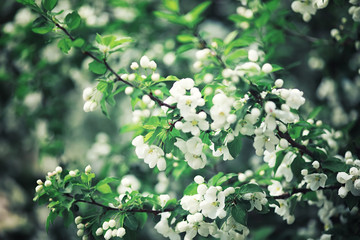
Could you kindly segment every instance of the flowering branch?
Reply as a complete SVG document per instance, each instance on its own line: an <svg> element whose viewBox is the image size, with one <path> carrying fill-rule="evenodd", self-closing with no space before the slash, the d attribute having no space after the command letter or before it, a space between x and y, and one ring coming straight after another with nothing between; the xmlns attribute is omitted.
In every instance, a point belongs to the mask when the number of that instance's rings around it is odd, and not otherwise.
<svg viewBox="0 0 360 240"><path fill-rule="evenodd" d="M283 132L280 131L278 127L277 126L278 134L281 138L282 138L286 139L292 146L298 149L299 149L302 154L304 153L308 155L313 158L314 158L314 154L308 149L303 145L299 143L298 143L292 139L288 132L283 133Z"/></svg>
<svg viewBox="0 0 360 240"><path fill-rule="evenodd" d="M275 199L286 199L290 197L295 194L299 193L303 193L304 194L310 192L314 192L310 189L298 189L294 188L291 192L285 193L281 195L272 197ZM340 187L338 186L330 186L326 187L319 187L318 191L319 190L330 190L337 189Z"/></svg>
<svg viewBox="0 0 360 240"><path fill-rule="evenodd" d="M152 214L157 215L164 212L171 212L175 210L173 209L156 210L144 209L127 209L127 210L119 208L116 208L104 205L95 201L92 197L91 200L92 201L88 201L81 199L76 200L75 202L80 202L93 205L98 206L107 210L113 211L128 212L134 213L137 212L151 213ZM69 198L74 198L74 196L68 193L66 193L63 195Z"/></svg>

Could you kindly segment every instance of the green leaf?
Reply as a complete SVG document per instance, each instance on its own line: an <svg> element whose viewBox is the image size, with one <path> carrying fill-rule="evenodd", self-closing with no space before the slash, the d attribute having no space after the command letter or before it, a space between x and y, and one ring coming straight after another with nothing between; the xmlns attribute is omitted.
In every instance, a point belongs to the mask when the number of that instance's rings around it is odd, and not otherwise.
<svg viewBox="0 0 360 240"><path fill-rule="evenodd" d="M46 225L46 231L48 232L50 225L51 224L52 224L58 215L56 212L50 211L48 218L47 216Z"/></svg>
<svg viewBox="0 0 360 240"><path fill-rule="evenodd" d="M99 81L96 87L97 89L98 90L103 93L107 91L108 85L108 83L104 81Z"/></svg>
<svg viewBox="0 0 360 240"><path fill-rule="evenodd" d="M234 205L236 206L232 207L231 212L232 217L239 223L245 225L247 224L247 213L245 209L241 208L242 207L238 205Z"/></svg>
<svg viewBox="0 0 360 240"><path fill-rule="evenodd" d="M50 10L54 9L57 4L58 0L42 0L42 6L48 11L52 11Z"/></svg>
<svg viewBox="0 0 360 240"><path fill-rule="evenodd" d="M236 158L240 152L242 147L242 136L240 135L236 137L232 142L228 143L228 148L230 153L233 158Z"/></svg>
<svg viewBox="0 0 360 240"><path fill-rule="evenodd" d="M318 106L309 114L308 119L312 119L316 118L316 116L325 108L322 106Z"/></svg>
<svg viewBox="0 0 360 240"><path fill-rule="evenodd" d="M129 229L134 231L137 230L137 229L139 225L137 220L135 216L131 214L127 214L129 215L126 215L125 222L124 221L125 226L129 228Z"/></svg>
<svg viewBox="0 0 360 240"><path fill-rule="evenodd" d="M129 37L125 37L120 39L115 39L109 43L110 50L111 49L112 49L125 43L132 42L133 40L133 39Z"/></svg>
<svg viewBox="0 0 360 240"><path fill-rule="evenodd" d="M184 195L193 195L197 194L197 190L198 184L194 183L190 183L192 184L188 185L184 191Z"/></svg>
<svg viewBox="0 0 360 240"><path fill-rule="evenodd" d="M120 179L119 179L115 177L108 177L98 182L97 185L99 185L115 182L120 182Z"/></svg>
<svg viewBox="0 0 360 240"><path fill-rule="evenodd" d="M138 212L134 214L135 217L138 223L140 229L143 228L148 218L148 217L147 213L143 212Z"/></svg>
<svg viewBox="0 0 360 240"><path fill-rule="evenodd" d="M171 199L167 201L163 209L169 209L174 208L177 204L177 199Z"/></svg>
<svg viewBox="0 0 360 240"><path fill-rule="evenodd" d="M248 55L248 51L244 49L238 49L234 51L233 51L227 56L226 60L228 61L232 61L236 59L243 58L247 57Z"/></svg>
<svg viewBox="0 0 360 240"><path fill-rule="evenodd" d="M327 169L335 173L339 172L343 172L347 170L348 168L348 167L344 162L337 158L333 157L332 158L328 158L325 162L324 160L321 165L323 169L324 168Z"/></svg>
<svg viewBox="0 0 360 240"><path fill-rule="evenodd" d="M201 21L200 15L210 6L211 2L212 1L206 1L198 5L185 15L184 17L187 23L188 27L192 28L198 23Z"/></svg>
<svg viewBox="0 0 360 240"><path fill-rule="evenodd" d="M179 12L179 4L178 0L163 0L163 4L165 8L171 11L175 12Z"/></svg>
<svg viewBox="0 0 360 240"><path fill-rule="evenodd" d="M51 31L55 25L47 20L47 19L43 17L39 17L33 22L32 27L32 31L39 34L45 34Z"/></svg>
<svg viewBox="0 0 360 240"><path fill-rule="evenodd" d="M72 30L73 30L79 27L81 22L81 18L79 14L78 15L77 11L75 11L73 12L68 14L65 18L65 22L69 29Z"/></svg>
<svg viewBox="0 0 360 240"><path fill-rule="evenodd" d="M194 44L192 43L188 43L190 44L181 45L176 51L177 54L180 54L185 52L194 48Z"/></svg>
<svg viewBox="0 0 360 240"><path fill-rule="evenodd" d="M101 98L100 104L102 112L109 120L110 118L110 114L109 116L108 110L106 106L106 101L104 97L102 100Z"/></svg>
<svg viewBox="0 0 360 240"><path fill-rule="evenodd" d="M217 187L218 186L222 184L232 178L236 176L238 176L238 174L232 173L228 173L230 174L226 174L226 175L221 177L216 183Z"/></svg>
<svg viewBox="0 0 360 240"><path fill-rule="evenodd" d="M89 63L89 70L96 74L105 74L105 73L107 70L106 66L102 63L99 62L95 60L93 62Z"/></svg>
<svg viewBox="0 0 360 240"><path fill-rule="evenodd" d="M225 174L223 172L219 172L219 173L212 177L208 182L209 185L212 186L216 186L217 181Z"/></svg>
<svg viewBox="0 0 360 240"><path fill-rule="evenodd" d="M63 38L65 39L61 39L58 43L58 46L63 53L67 54L70 49L71 49L72 41L70 39L66 38Z"/></svg>
<svg viewBox="0 0 360 240"><path fill-rule="evenodd" d="M75 47L81 48L84 44L85 43L84 39L80 38L78 38L72 42L72 45Z"/></svg>
<svg viewBox="0 0 360 240"><path fill-rule="evenodd" d="M64 217L64 223L67 228L70 224L72 224L74 220L74 218L73 213L70 211L64 210L61 212L63 219Z"/></svg>
<svg viewBox="0 0 360 240"><path fill-rule="evenodd" d="M106 183L99 185L98 183L95 188L100 192L104 194L107 194L112 192L111 187Z"/></svg>
<svg viewBox="0 0 360 240"><path fill-rule="evenodd" d="M186 26L187 23L182 16L178 16L177 14L166 13L158 11L154 11L154 15L157 17L165 19L173 23L181 25Z"/></svg>
<svg viewBox="0 0 360 240"><path fill-rule="evenodd" d="M251 193L258 192L262 192L264 191L260 188L261 187L255 184L249 183L250 184L246 184L240 187L240 188L237 192L241 194Z"/></svg>
<svg viewBox="0 0 360 240"><path fill-rule="evenodd" d="M194 42L196 39L193 35L187 34L179 34L181 35L177 35L177 37L176 37L179 42L184 43Z"/></svg>
<svg viewBox="0 0 360 240"><path fill-rule="evenodd" d="M266 226L262 227L253 231L253 240L257 240L270 239L270 235L275 231L275 228L272 226Z"/></svg>

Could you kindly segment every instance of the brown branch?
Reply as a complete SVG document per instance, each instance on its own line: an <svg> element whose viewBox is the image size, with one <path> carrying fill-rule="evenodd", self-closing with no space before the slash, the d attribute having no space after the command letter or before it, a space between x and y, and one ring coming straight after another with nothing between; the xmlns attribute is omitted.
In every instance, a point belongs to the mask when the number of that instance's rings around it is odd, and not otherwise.
<svg viewBox="0 0 360 240"><path fill-rule="evenodd" d="M292 146L298 149L303 155L304 153L306 154L313 158L314 158L314 154L305 146L297 142L292 139L288 132L283 133L283 132L280 131L278 127L277 126L278 134L281 138L282 138L286 139L291 145Z"/></svg>
<svg viewBox="0 0 360 240"><path fill-rule="evenodd" d="M152 93L151 91L149 94L147 94L151 99L161 106L163 106L167 107L171 109L175 109L177 107L168 104L155 97Z"/></svg>
<svg viewBox="0 0 360 240"><path fill-rule="evenodd" d="M111 211L130 212L134 213L139 212L150 213L156 215L157 215L164 212L171 212L175 210L173 209L156 210L144 209L126 209L116 208L104 205L95 201L95 200L91 198L91 201L87 201L82 199L75 200L75 204L76 202L80 202L88 204L97 206L105 209ZM73 198L75 197L68 193L66 193L63 195L69 198Z"/></svg>
<svg viewBox="0 0 360 240"><path fill-rule="evenodd" d="M310 189L298 189L294 188L290 193L285 193L281 195L277 196L273 196L274 199L286 199L290 197L295 194L299 193L303 193L304 194L313 191ZM317 190L330 190L337 189L340 187L338 186L329 186L327 187L321 187Z"/></svg>

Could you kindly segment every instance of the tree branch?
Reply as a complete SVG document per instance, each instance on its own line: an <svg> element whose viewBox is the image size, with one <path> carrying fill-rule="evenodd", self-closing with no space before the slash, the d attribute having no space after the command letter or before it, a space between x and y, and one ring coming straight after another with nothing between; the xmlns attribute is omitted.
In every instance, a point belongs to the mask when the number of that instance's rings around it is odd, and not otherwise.
<svg viewBox="0 0 360 240"><path fill-rule="evenodd" d="M281 138L282 138L286 139L291 145L292 146L298 149L303 155L304 153L306 154L313 158L314 158L314 154L305 146L297 142L292 139L288 132L283 133L283 132L280 131L278 127L277 126L278 134Z"/></svg>
<svg viewBox="0 0 360 240"><path fill-rule="evenodd" d="M116 208L104 205L95 201L92 197L90 202L82 199L75 200L75 204L76 202L80 202L88 204L93 205L112 211L129 212L135 213L138 212L150 213L156 215L157 215L164 212L171 212L175 210L173 209L156 210L144 209L126 209ZM63 195L69 198L74 198L74 196L68 193L66 193Z"/></svg>
<svg viewBox="0 0 360 240"><path fill-rule="evenodd" d="M291 192L282 194L282 195L277 196L273 196L274 199L286 199L297 193L301 193L306 194L304 193L312 192L312 190L310 189L298 189L294 188ZM330 190L337 189L340 187L338 186L327 186L329 187L325 187L321 188L321 187L317 190Z"/></svg>

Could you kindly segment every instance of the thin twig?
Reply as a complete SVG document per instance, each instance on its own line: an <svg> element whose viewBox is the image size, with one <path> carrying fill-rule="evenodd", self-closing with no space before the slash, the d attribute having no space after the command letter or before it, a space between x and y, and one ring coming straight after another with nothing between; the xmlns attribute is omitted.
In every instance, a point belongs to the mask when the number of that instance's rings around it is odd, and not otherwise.
<svg viewBox="0 0 360 240"><path fill-rule="evenodd" d="M103 208L107 210L125 212L133 212L133 213L137 212L141 212L150 213L156 215L157 215L164 212L171 212L175 210L173 209L156 210L144 209L126 209L116 208L104 205L95 201L95 200L91 198L91 201L87 201L82 199L75 200L75 202L80 202L88 204L97 206ZM63 195L69 198L73 198L75 197L68 193L66 193Z"/></svg>
<svg viewBox="0 0 360 240"><path fill-rule="evenodd" d="M280 131L278 127L277 126L278 134L281 138L282 138L286 139L291 145L292 146L298 149L302 153L304 153L308 155L313 158L314 158L314 154L305 146L297 142L292 139L288 132L286 132L284 133Z"/></svg>
<svg viewBox="0 0 360 240"><path fill-rule="evenodd" d="M304 194L313 191L310 189L298 189L294 188L291 192L285 193L281 195L272 197L275 199L285 199L289 198L293 195L298 193L302 193ZM340 187L338 186L329 186L327 187L321 187L317 190L330 190L337 189Z"/></svg>

